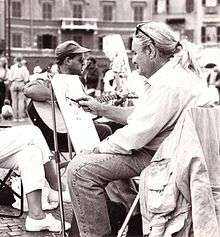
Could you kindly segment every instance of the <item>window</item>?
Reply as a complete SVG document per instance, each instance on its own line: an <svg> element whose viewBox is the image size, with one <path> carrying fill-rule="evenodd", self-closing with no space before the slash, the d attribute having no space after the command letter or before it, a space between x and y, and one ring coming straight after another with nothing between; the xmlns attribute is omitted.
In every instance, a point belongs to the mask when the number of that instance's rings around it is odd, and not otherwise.
<svg viewBox="0 0 220 237"><path fill-rule="evenodd" d="M22 35L19 33L12 33L12 47L17 48L21 48L22 46Z"/></svg>
<svg viewBox="0 0 220 237"><path fill-rule="evenodd" d="M169 11L169 0L155 0L154 5L154 7L155 13L160 14L164 13L168 13Z"/></svg>
<svg viewBox="0 0 220 237"><path fill-rule="evenodd" d="M57 44L57 37L52 35L46 34L44 35L38 35L37 38L37 47L40 49L55 49Z"/></svg>
<svg viewBox="0 0 220 237"><path fill-rule="evenodd" d="M78 4L73 4L73 18L82 18L82 5Z"/></svg>
<svg viewBox="0 0 220 237"><path fill-rule="evenodd" d="M217 5L217 0L205 0L205 6L208 7L216 7Z"/></svg>
<svg viewBox="0 0 220 237"><path fill-rule="evenodd" d="M217 42L217 31L216 26L209 26L207 27L206 28L206 40L209 42Z"/></svg>
<svg viewBox="0 0 220 237"><path fill-rule="evenodd" d="M46 2L42 4L42 7L43 19L52 19L52 4L50 3L46 3Z"/></svg>
<svg viewBox="0 0 220 237"><path fill-rule="evenodd" d="M186 12L189 13L193 12L194 8L194 1L190 0L186 0Z"/></svg>
<svg viewBox="0 0 220 237"><path fill-rule="evenodd" d="M206 42L206 28L203 26L201 30L201 42L204 43Z"/></svg>
<svg viewBox="0 0 220 237"><path fill-rule="evenodd" d="M112 14L113 16L113 6L111 5L104 5L103 8L103 20L106 21L112 21L113 17Z"/></svg>
<svg viewBox="0 0 220 237"><path fill-rule="evenodd" d="M12 17L19 18L21 18L21 2L19 1L13 1L12 4Z"/></svg>
<svg viewBox="0 0 220 237"><path fill-rule="evenodd" d="M220 26L218 26L217 29L217 41L219 44L220 40Z"/></svg>
<svg viewBox="0 0 220 237"><path fill-rule="evenodd" d="M140 6L136 5L138 6L134 6L134 21L143 21L144 16L143 15L144 11L144 7L139 5Z"/></svg>
<svg viewBox="0 0 220 237"><path fill-rule="evenodd" d="M207 27L202 27L202 40L201 38L202 43L209 42L217 42L218 38L219 40L218 32L216 26L205 26Z"/></svg>
<svg viewBox="0 0 220 237"><path fill-rule="evenodd" d="M194 30L190 29L186 29L184 34L185 38L192 42L193 42L194 36Z"/></svg>

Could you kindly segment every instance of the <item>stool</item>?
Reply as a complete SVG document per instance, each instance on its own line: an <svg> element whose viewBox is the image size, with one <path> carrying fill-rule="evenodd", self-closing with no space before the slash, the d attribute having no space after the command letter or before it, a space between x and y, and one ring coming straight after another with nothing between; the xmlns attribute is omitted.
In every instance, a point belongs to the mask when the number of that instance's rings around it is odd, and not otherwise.
<svg viewBox="0 0 220 237"><path fill-rule="evenodd" d="M4 187L6 187L11 190L14 195L18 197L21 201L20 202L20 211L18 215L2 214L0 212L0 217L13 218L17 218L21 217L24 211L23 208L23 189L22 180L21 183L21 192L20 194L16 192L6 183L9 179L10 178L12 173L13 173L13 169L10 169L7 174L3 180L0 179L0 193Z"/></svg>

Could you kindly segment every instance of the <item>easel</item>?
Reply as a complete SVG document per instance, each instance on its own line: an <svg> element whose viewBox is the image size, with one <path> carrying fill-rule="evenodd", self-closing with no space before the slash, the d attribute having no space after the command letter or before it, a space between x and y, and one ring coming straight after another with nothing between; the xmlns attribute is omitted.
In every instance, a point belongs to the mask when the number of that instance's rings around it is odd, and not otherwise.
<svg viewBox="0 0 220 237"><path fill-rule="evenodd" d="M65 218L64 213L63 200L61 182L61 178L60 167L61 169L60 160L60 154L58 146L57 130L56 126L56 122L55 105L55 98L52 86L52 84L50 84L51 96L52 111L53 125L54 144L54 153L53 157L56 163L57 178L58 184L58 188L59 202L61 217L62 233L62 237L66 237L67 236L65 232ZM72 149L70 140L68 135L68 141L69 153L72 153ZM70 154L70 157L72 157L72 154Z"/></svg>

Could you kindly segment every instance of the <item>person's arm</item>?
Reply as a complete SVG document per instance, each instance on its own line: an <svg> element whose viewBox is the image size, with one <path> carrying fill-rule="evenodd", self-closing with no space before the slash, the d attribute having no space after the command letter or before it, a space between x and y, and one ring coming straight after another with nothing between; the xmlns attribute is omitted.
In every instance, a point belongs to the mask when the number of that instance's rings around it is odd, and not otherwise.
<svg viewBox="0 0 220 237"><path fill-rule="evenodd" d="M44 82L40 82L39 80L35 80L35 81L30 82L25 85L24 89L24 93L26 97L30 98L35 101L47 101L51 99L51 93L50 88L47 87Z"/></svg>
<svg viewBox="0 0 220 237"><path fill-rule="evenodd" d="M95 99L91 97L89 97L79 98L78 103L83 107L85 111L88 111L96 115L105 117L118 123L123 124L127 124L127 119L129 115L133 112L133 107L118 107L110 105L103 104L99 102Z"/></svg>
<svg viewBox="0 0 220 237"><path fill-rule="evenodd" d="M166 127L169 122L175 123L182 109L182 105L179 101L178 91L164 87L165 88L160 88L151 91L142 98L140 102L136 106L134 111L127 120L128 124L121 128L117 130L105 140L101 141L98 145L96 149L96 153L109 153L113 154L117 153L122 154L130 154L134 150L140 149L150 142L154 138L159 134L162 129Z"/></svg>
<svg viewBox="0 0 220 237"><path fill-rule="evenodd" d="M98 113L99 116L102 116L114 121L121 124L127 124L127 120L130 114L133 112L134 108L135 107L118 107L110 105L102 104Z"/></svg>

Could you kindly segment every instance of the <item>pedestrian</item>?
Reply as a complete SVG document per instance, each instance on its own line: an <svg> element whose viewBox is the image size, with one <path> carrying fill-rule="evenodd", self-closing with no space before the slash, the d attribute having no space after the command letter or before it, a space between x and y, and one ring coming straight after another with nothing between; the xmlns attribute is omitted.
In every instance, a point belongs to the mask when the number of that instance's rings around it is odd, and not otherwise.
<svg viewBox="0 0 220 237"><path fill-rule="evenodd" d="M98 92L97 90L100 78L100 73L98 67L96 63L96 59L94 57L90 56L85 60L85 65L82 73L82 77L85 82L85 87L87 91L88 94L92 96L99 95L100 95L100 91Z"/></svg>
<svg viewBox="0 0 220 237"><path fill-rule="evenodd" d="M27 68L24 64L22 57L16 57L14 61L16 62L11 66L10 71L10 77L9 79L11 83L10 90L11 91L12 105L14 116L14 120L19 121L23 121L26 116L25 111L25 97L23 92L24 86L29 80L29 72Z"/></svg>
<svg viewBox="0 0 220 237"><path fill-rule="evenodd" d="M7 88L9 75L9 70L7 66L7 58L3 57L1 57L0 60L0 113L1 115L3 104L4 106L4 102L6 95Z"/></svg>

